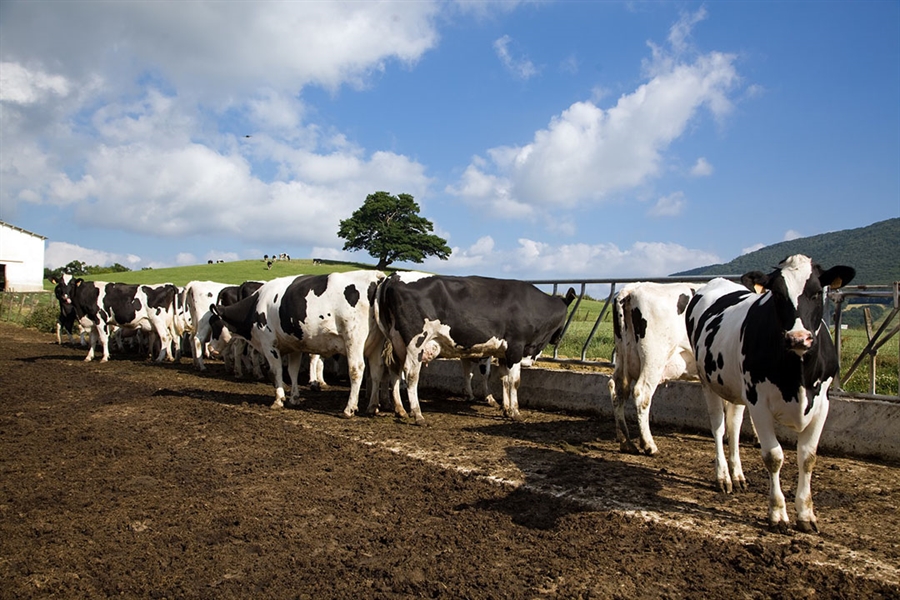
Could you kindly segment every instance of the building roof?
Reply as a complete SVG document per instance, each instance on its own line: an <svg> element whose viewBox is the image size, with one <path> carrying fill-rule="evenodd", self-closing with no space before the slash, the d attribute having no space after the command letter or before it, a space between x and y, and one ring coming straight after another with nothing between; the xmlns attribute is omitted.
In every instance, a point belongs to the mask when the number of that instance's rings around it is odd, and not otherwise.
<svg viewBox="0 0 900 600"><path fill-rule="evenodd" d="M47 237L35 233L2 221L0 221L0 226L4 226L13 229L32 236L40 238L44 240L48 239Z"/></svg>

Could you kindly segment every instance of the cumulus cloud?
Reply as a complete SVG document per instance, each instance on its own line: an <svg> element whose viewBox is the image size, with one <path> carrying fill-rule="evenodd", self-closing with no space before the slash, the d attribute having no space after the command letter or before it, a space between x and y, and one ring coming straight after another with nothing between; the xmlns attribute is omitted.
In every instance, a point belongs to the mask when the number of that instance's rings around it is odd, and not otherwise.
<svg viewBox="0 0 900 600"><path fill-rule="evenodd" d="M714 170L712 166L704 157L699 157L691 169L690 174L695 177L704 177L712 175Z"/></svg>
<svg viewBox="0 0 900 600"><path fill-rule="evenodd" d="M762 243L761 243L757 243L752 245L741 250L741 255L750 254L748 253L754 252L763 248L767 245Z"/></svg>
<svg viewBox="0 0 900 600"><path fill-rule="evenodd" d="M683 192L679 191L669 195L661 197L648 212L648 216L655 217L671 217L680 215L683 211L686 205L686 201Z"/></svg>
<svg viewBox="0 0 900 600"><path fill-rule="evenodd" d="M538 130L530 143L522 146L501 146L488 149L485 156L473 159L460 179L446 189L469 203L491 207L495 214L516 217L531 216L535 209L572 206L585 203L602 203L614 194L640 187L661 174L666 151L671 143L681 137L703 107L717 118L723 118L732 108L729 96L739 79L734 64L736 56L717 52L681 57L689 26L701 19L695 15L674 25L671 36L674 50L668 53L653 46L653 58L644 66L649 79L632 92L621 96L614 106L604 110L593 101L576 102L553 118L545 129Z"/></svg>
<svg viewBox="0 0 900 600"><path fill-rule="evenodd" d="M110 266L117 263L130 268L134 269L142 262L139 256L132 254L119 254L102 251L64 242L49 242L46 247L44 255L44 267L51 269L56 269L64 266L75 260L80 261L88 265Z"/></svg>
<svg viewBox="0 0 900 600"><path fill-rule="evenodd" d="M782 241L791 241L803 237L802 233L792 229L788 229L785 233Z"/></svg>
<svg viewBox="0 0 900 600"><path fill-rule="evenodd" d="M372 189L401 190L421 198L429 185L424 166L400 154L362 149L339 134L306 122L306 108L297 93L305 86L365 85L367 75L383 70L386 61L415 62L438 41L433 21L438 7L430 3L412 3L401 10L389 3L284 3L261 10L250 4L194 2L169 10L153 2L100 5L70 2L47 10L41 4L17 3L5 8L0 30L3 40L0 135L4 146L17 151L0 153L0 201L4 214L14 214L21 203L70 207L76 224L168 237L202 235L213 229L248 240L289 242L293 245L336 245L339 218L352 212ZM252 137L219 131L221 111L229 111L253 127ZM15 26L24 22L41 22L40 29Z"/></svg>
<svg viewBox="0 0 900 600"><path fill-rule="evenodd" d="M614 244L571 244L555 245L520 237L517 248L497 250L491 237L485 237L469 248L456 248L447 262L429 257L423 265L425 270L459 274L490 274L495 265L503 265L504 276L523 279L638 277L659 277L700 266L721 262L718 256L709 252L670 243L636 242L629 248L622 249Z"/></svg>
<svg viewBox="0 0 900 600"><path fill-rule="evenodd" d="M494 48L497 55L504 67L517 78L525 80L529 79L537 74L538 70L530 60L525 57L514 57L510 50L512 40L509 35L505 35L494 42Z"/></svg>

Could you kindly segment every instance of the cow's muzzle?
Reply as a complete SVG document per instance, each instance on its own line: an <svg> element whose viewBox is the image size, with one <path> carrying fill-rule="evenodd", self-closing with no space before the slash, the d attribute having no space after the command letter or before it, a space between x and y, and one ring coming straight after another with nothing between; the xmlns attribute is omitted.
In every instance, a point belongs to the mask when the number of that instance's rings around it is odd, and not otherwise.
<svg viewBox="0 0 900 600"><path fill-rule="evenodd" d="M789 331L785 333L785 339L789 349L801 356L807 352L812 346L814 342L814 337L812 333L804 329L803 330Z"/></svg>

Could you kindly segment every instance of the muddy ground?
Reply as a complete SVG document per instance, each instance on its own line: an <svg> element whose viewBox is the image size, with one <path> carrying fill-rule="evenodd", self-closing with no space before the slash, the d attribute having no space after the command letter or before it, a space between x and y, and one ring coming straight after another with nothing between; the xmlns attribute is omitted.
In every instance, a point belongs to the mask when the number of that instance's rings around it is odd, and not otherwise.
<svg viewBox="0 0 900 600"><path fill-rule="evenodd" d="M267 383L236 381L214 360L208 373L196 374L189 363L153 364L133 355L114 354L110 363L83 363L84 349L54 343L54 337L0 322L0 597L5 598L527 598L900 598L900 468L895 464L821 455L812 483L821 535L781 535L766 531L766 481L758 451L751 443L742 448L751 491L726 497L713 484L713 444L708 434L655 427L660 457L624 456L617 451L613 423L586 416L525 411L526 423L508 422L489 407L423 393L426 429L385 417L340 419L348 388L339 380L322 392L304 391L305 402L298 408L271 411L272 389ZM786 495L792 498L796 476L795 453L789 449L782 479Z"/></svg>

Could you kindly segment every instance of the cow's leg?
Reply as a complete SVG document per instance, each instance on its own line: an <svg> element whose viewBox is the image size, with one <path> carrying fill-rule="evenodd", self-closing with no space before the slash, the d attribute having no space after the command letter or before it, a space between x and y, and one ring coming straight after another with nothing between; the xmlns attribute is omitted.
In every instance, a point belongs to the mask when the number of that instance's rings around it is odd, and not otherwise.
<svg viewBox="0 0 900 600"><path fill-rule="evenodd" d="M498 405L491 392L490 387L490 376L492 359L489 357L484 359L477 364L482 376L482 385L483 395L488 405L496 408Z"/></svg>
<svg viewBox="0 0 900 600"><path fill-rule="evenodd" d="M270 352L261 353L266 357L271 371L274 377L275 395L275 400L271 407L277 409L283 408L285 397L284 385L282 371L282 360L281 353L276 349L272 348Z"/></svg>
<svg viewBox="0 0 900 600"><path fill-rule="evenodd" d="M417 387L421 369L421 364L417 359L415 353L408 352L404 368L404 372L406 377L407 391L410 409L409 413L414 417L417 425L426 425L420 406ZM395 406L399 395L399 376L396 383L396 387Z"/></svg>
<svg viewBox="0 0 900 600"><path fill-rule="evenodd" d="M155 360L157 362L172 361L171 350L172 341L168 329L165 325L160 326L158 323L154 323L153 328L154 334L159 338L160 348L159 354Z"/></svg>
<svg viewBox="0 0 900 600"><path fill-rule="evenodd" d="M653 396L663 376L663 369L649 366L645 362L645 366L633 387L633 394L640 434L640 450L649 455L658 454L658 449L652 437L649 424L649 413Z"/></svg>
<svg viewBox="0 0 900 600"><path fill-rule="evenodd" d="M350 381L350 395L346 406L343 413L343 417L350 418L357 412L359 395L363 378L365 374L365 365L364 344L348 344L347 353L348 369Z"/></svg>
<svg viewBox="0 0 900 600"><path fill-rule="evenodd" d="M763 462L769 476L769 507L768 514L769 526L772 530L787 534L789 527L789 519L787 513L785 499L780 483L780 471L784 458L783 450L775 435L774 419L768 407L763 406L758 410L751 409L751 418L755 426L760 443Z"/></svg>
<svg viewBox="0 0 900 600"><path fill-rule="evenodd" d="M798 471L798 483L795 498L795 508L797 512L797 527L800 531L808 533L818 532L817 521L814 511L811 493L811 475L817 459L817 446L825 423L829 408L829 402L826 392L822 392L815 401L821 404L818 412L807 426L798 435L797 449Z"/></svg>
<svg viewBox="0 0 900 600"><path fill-rule="evenodd" d="M309 354L309 379L308 383L311 390L318 390L327 388L323 378L324 366L324 362L319 354Z"/></svg>
<svg viewBox="0 0 900 600"><path fill-rule="evenodd" d="M61 334L62 326L59 320L57 320L56 327L56 334L57 344L60 345L62 344L61 338ZM69 336L70 344L71 342L71 333Z"/></svg>
<svg viewBox="0 0 900 600"><path fill-rule="evenodd" d="M523 420L518 410L517 391L520 383L521 369L521 363L516 363L510 367L506 366L501 360L500 369L500 374L503 390L503 415L518 421Z"/></svg>
<svg viewBox="0 0 900 600"><path fill-rule="evenodd" d="M108 325L103 324L97 328L98 340L101 345L102 353L101 362L107 362L110 356L109 349L109 334Z"/></svg>
<svg viewBox="0 0 900 600"><path fill-rule="evenodd" d="M84 362L88 362L92 361L95 355L95 347L99 340L99 334L96 326L91 326L89 332L89 349L86 357Z"/></svg>
<svg viewBox="0 0 900 600"><path fill-rule="evenodd" d="M637 447L631 442L625 417L624 408L626 401L632 393L630 382L623 371L617 367L612 378L608 381L608 387L614 412L614 418L616 426L616 438L620 446L620 452L634 454L638 454Z"/></svg>
<svg viewBox="0 0 900 600"><path fill-rule="evenodd" d="M703 385L703 391L708 410L711 432L714 438L716 455L715 466L716 477L719 489L726 493L732 493L732 483L724 450L725 422L725 413L724 400Z"/></svg>
<svg viewBox="0 0 900 600"><path fill-rule="evenodd" d="M231 350L232 354L232 365L234 376L237 378L243 378L243 356L246 345L246 341L240 338L237 338L233 341Z"/></svg>
<svg viewBox="0 0 900 600"><path fill-rule="evenodd" d="M729 441L729 447L728 462L734 491L741 491L747 489L747 483L743 473L739 447L740 433L745 409L745 405L741 403L724 402L726 430Z"/></svg>
<svg viewBox="0 0 900 600"><path fill-rule="evenodd" d="M303 353L299 352L293 352L288 355L288 374L291 380L291 395L289 401L289 405L296 405L299 401L300 396L299 383L298 383Z"/></svg>
<svg viewBox="0 0 900 600"><path fill-rule="evenodd" d="M472 386L472 381L474 374L473 369L474 363L472 360L465 358L460 359L460 363L463 375L465 400L470 401L474 401L475 399Z"/></svg>
<svg viewBox="0 0 900 600"><path fill-rule="evenodd" d="M197 331L192 337L193 347L193 364L196 369L202 371L207 370L203 362L204 352L204 348L203 348L205 339L201 337L201 332Z"/></svg>

